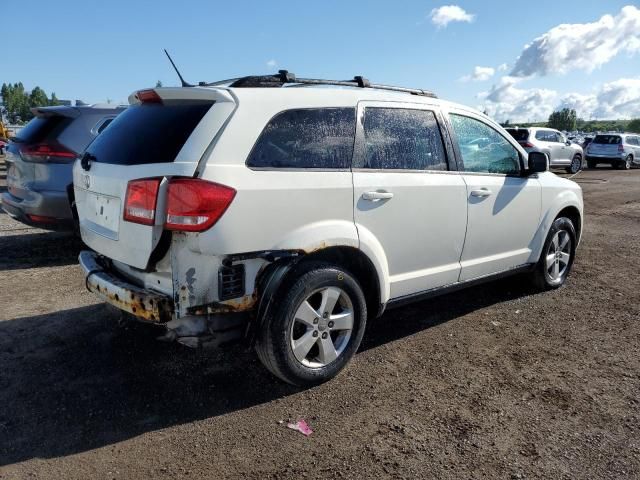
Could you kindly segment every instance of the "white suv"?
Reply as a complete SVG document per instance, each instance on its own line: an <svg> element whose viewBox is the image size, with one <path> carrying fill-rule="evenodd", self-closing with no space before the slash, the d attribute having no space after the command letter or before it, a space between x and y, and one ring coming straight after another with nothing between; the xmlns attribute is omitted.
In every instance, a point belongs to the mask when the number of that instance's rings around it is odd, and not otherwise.
<svg viewBox="0 0 640 480"><path fill-rule="evenodd" d="M474 110L437 99L426 91L372 85L359 76L352 83L299 79L283 71L277 76L240 78L227 85L142 90L130 97L131 105L90 146L74 167L75 192L83 241L94 250L79 255L88 288L107 302L143 320L166 326L165 338L191 346L216 345L241 338L255 347L264 365L282 380L299 385L317 384L336 375L357 351L368 321L389 308L508 274L528 272L540 289L561 287L569 274L582 228L583 204L580 186L546 171L546 157L539 153L528 154L495 122Z"/></svg>

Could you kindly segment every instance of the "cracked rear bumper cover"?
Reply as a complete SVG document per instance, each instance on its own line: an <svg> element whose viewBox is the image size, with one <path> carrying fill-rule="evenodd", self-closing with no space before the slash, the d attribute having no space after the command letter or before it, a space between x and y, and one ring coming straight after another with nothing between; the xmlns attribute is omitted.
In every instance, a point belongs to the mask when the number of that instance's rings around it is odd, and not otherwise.
<svg viewBox="0 0 640 480"><path fill-rule="evenodd" d="M166 323L172 319L173 309L173 302L170 297L141 288L131 284L112 273L104 265L100 255L92 251L82 251L79 256L79 263L83 270L87 289L97 295L108 303L143 320L156 323Z"/></svg>

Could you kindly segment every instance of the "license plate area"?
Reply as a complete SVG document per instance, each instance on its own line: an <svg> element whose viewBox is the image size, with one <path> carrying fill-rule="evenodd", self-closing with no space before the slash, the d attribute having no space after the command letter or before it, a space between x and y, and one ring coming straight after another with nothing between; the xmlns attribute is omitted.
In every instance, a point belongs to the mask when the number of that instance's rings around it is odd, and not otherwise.
<svg viewBox="0 0 640 480"><path fill-rule="evenodd" d="M85 225L94 232L113 240L118 240L120 213L120 208L121 202L119 198L90 192L86 192L85 205Z"/></svg>

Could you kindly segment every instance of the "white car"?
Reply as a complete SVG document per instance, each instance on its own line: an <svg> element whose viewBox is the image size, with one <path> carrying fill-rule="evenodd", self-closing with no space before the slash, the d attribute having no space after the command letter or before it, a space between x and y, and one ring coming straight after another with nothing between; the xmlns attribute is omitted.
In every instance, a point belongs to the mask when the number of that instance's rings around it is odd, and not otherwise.
<svg viewBox="0 0 640 480"><path fill-rule="evenodd" d="M550 167L554 168L559 167L563 167L569 173L575 174L582 168L584 151L580 145L566 138L562 132L549 128L536 127L522 128L515 127L506 129L509 134L529 153L534 151L544 153L548 159Z"/></svg>
<svg viewBox="0 0 640 480"><path fill-rule="evenodd" d="M356 353L368 320L382 314L385 309L503 276L526 271L541 289L561 287L569 274L582 229L583 205L580 186L547 172L546 157L539 153L528 154L498 123L472 109L444 101L425 91L373 85L359 76L352 83L299 79L283 71L275 76L242 78L225 85L142 90L130 96L130 106L90 146L74 167L74 185L82 238L94 250L80 253L87 287L105 301L142 320L165 325L167 338L190 346L215 345L241 339L254 346L265 367L283 380L298 385L316 384L335 376Z"/></svg>

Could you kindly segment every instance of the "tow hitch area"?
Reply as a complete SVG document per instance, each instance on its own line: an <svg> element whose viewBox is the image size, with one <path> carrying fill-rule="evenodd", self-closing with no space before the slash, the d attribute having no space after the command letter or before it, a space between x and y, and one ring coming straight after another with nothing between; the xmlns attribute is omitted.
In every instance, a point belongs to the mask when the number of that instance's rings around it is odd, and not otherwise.
<svg viewBox="0 0 640 480"><path fill-rule="evenodd" d="M143 320L159 323L165 323L171 321L173 310L173 305L171 299L160 294L143 289L122 280L110 272L101 264L99 255L91 251L82 251L79 256L79 262L84 271L85 280L87 289L96 294L108 303Z"/></svg>
<svg viewBox="0 0 640 480"><path fill-rule="evenodd" d="M186 346L194 348L214 348L243 338L250 318L249 313L233 313L231 314L188 316L172 320L166 324L167 330L166 334L157 339L161 341L176 341Z"/></svg>

